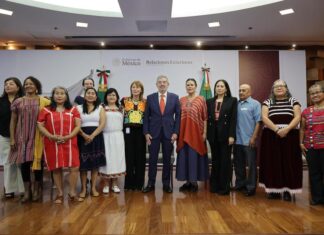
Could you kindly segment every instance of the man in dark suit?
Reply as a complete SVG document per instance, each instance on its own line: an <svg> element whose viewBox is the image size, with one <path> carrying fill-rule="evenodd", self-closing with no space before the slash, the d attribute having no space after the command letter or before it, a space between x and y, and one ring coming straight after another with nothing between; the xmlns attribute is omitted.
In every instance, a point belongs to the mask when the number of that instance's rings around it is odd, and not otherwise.
<svg viewBox="0 0 324 235"><path fill-rule="evenodd" d="M149 149L149 171L148 175L149 177L147 186L143 190L144 193L152 191L155 189L155 184L157 169L157 163L160 146L162 143L163 163L163 169L162 176L163 190L168 193L172 193L172 189L170 186L170 172L171 156L173 149L173 143L177 140L180 126L180 108L179 97L175 94L168 92L167 91L169 85L168 78L162 75L157 78L156 85L159 91L148 96L144 116L143 130Z"/></svg>

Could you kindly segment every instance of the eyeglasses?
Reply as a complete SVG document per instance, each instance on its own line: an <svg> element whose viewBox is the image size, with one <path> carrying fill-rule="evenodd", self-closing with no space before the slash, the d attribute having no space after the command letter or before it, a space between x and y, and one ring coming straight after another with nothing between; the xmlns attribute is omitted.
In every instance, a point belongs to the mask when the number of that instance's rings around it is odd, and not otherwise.
<svg viewBox="0 0 324 235"><path fill-rule="evenodd" d="M310 96L312 96L322 93L324 91L318 91L310 93Z"/></svg>
<svg viewBox="0 0 324 235"><path fill-rule="evenodd" d="M276 88L274 89L279 88L283 88L287 86L285 85L274 85L273 88Z"/></svg>

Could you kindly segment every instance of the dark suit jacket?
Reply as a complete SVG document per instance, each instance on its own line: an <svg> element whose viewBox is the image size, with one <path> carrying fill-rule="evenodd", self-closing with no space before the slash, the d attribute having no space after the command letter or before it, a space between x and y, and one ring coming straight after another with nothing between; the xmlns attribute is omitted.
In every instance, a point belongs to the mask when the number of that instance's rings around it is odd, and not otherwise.
<svg viewBox="0 0 324 235"><path fill-rule="evenodd" d="M160 109L158 93L154 93L148 96L147 99L146 107L144 115L143 124L143 134L150 134L154 140L154 138L158 138L162 129L163 129L164 137L167 139L171 139L172 134L179 134L180 124L180 106L179 97L175 94L167 92L167 100L164 113L162 116Z"/></svg>
<svg viewBox="0 0 324 235"><path fill-rule="evenodd" d="M220 112L216 127L215 116L215 109L216 99L215 97L207 100L207 110L208 114L207 129L207 138L210 144L214 143L216 141L227 141L229 137L236 138L236 132L237 110L237 99L234 97L227 97L225 96L222 104ZM215 132L217 128L217 133Z"/></svg>

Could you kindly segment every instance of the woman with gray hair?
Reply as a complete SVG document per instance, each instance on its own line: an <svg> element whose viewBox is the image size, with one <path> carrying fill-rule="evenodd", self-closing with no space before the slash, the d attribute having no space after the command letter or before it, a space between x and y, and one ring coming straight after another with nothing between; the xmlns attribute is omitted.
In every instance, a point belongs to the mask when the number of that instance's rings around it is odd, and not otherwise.
<svg viewBox="0 0 324 235"><path fill-rule="evenodd" d="M259 178L259 186L265 188L265 190L268 195L268 199L280 199L282 192L284 201L291 201L291 195L302 192L302 159L299 144L299 135L297 127L300 121L301 113L300 104L290 93L286 83L282 80L276 80L273 84L271 94L269 98L262 103L262 120L264 124L261 140L261 152Z"/></svg>

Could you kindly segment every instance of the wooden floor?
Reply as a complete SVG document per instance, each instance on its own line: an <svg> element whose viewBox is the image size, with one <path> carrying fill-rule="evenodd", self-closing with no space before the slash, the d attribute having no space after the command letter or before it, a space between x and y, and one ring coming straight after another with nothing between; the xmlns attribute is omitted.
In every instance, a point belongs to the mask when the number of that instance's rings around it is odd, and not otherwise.
<svg viewBox="0 0 324 235"><path fill-rule="evenodd" d="M304 189L302 194L297 196L295 202L287 202L280 200L267 200L262 189L258 189L256 196L247 198L238 192L231 192L230 196L220 196L210 193L205 189L203 184L199 185L199 193L180 193L178 189L182 183L175 181L173 194L166 194L162 192L160 183L157 183L155 192L144 194L140 192L123 192L119 194L110 194L106 196L101 196L97 198L89 197L82 203L70 203L65 196L64 205L56 205L51 202L57 193L51 189L51 182L47 173L44 184L44 193L42 202L21 204L18 198L7 200L0 202L0 234L138 234L142 235L149 234L287 234L324 234L324 206L309 206L307 171L304 171ZM1 187L3 175L0 171Z"/></svg>

